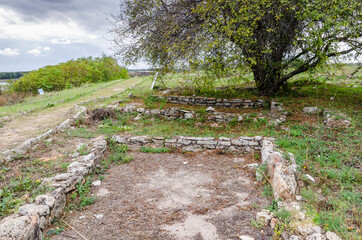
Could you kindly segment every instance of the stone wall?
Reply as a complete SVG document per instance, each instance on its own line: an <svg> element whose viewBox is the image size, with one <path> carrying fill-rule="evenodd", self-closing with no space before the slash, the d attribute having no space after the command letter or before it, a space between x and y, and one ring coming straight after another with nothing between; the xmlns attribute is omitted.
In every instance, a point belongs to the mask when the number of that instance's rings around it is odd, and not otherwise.
<svg viewBox="0 0 362 240"><path fill-rule="evenodd" d="M163 117L169 120L176 119L200 119L201 114L194 111L184 110L183 109L174 107L166 109L153 109L137 108L129 104L123 108L114 108L124 112L136 112L143 115L147 116L156 115ZM235 121L241 122L247 119L250 119L254 121L258 121L258 119L266 119L263 113L251 114L246 113L241 115L242 114L231 113L217 112L214 108L210 107L206 109L206 113L203 117L206 122L214 122L225 123Z"/></svg>
<svg viewBox="0 0 362 240"><path fill-rule="evenodd" d="M103 138L98 138L93 141L91 146L92 150L88 155L78 157L76 161L69 165L67 169L67 173L58 174L55 176L44 180L42 184L55 189L54 191L38 196L32 204L27 204L20 207L18 213L5 218L0 223L0 239L29 240L38 240L43 239L42 232L47 226L51 224L54 219L59 219L66 207L66 194L75 189L75 185L91 172L97 160L104 156L103 154L107 147L107 141Z"/></svg>
<svg viewBox="0 0 362 240"><path fill-rule="evenodd" d="M210 137L189 137L179 136L171 138L160 137L138 136L128 136L116 135L112 137L115 142L133 147L137 149L142 146L151 147L162 147L177 148L186 151L197 151L205 149L218 149L236 151L245 151L250 152L254 150L260 150L262 146L262 141L270 138L264 138L259 136L253 137L248 137L230 138L222 137L218 138Z"/></svg>
<svg viewBox="0 0 362 240"><path fill-rule="evenodd" d="M189 105L194 105L209 106L216 107L239 108L262 108L267 106L267 102L263 100L237 99L227 99L215 98L199 97L177 96L165 96L164 98L170 103Z"/></svg>

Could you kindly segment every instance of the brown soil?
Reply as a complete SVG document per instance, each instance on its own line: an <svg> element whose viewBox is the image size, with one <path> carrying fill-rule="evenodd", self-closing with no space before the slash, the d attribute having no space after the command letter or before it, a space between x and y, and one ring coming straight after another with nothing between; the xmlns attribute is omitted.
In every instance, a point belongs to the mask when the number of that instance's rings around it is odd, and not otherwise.
<svg viewBox="0 0 362 240"><path fill-rule="evenodd" d="M102 183L101 187L93 188L92 193L98 197L96 203L81 211L67 212L63 220L88 239L203 239L207 240L220 239L237 239L241 235L247 235L259 239L270 239L272 235L270 227L259 229L251 226L251 219L255 219L255 214L267 205L267 200L260 197L260 189L255 181L253 171L241 167L246 163L253 161L251 155L245 156L224 155L206 151L201 153L193 154L151 154L135 152L131 154L136 158L130 163L122 165L112 166ZM72 228L67 228L64 232L51 238L56 240L65 239L83 239ZM94 215L104 214L102 219L96 219Z"/></svg>

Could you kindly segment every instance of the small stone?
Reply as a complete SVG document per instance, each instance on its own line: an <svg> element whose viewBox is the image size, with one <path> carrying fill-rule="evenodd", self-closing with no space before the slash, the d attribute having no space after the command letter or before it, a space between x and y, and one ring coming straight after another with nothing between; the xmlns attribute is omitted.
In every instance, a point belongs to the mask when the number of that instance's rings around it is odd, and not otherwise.
<svg viewBox="0 0 362 240"><path fill-rule="evenodd" d="M313 178L313 177L308 174L304 174L303 176L308 180L314 183L317 181Z"/></svg>
<svg viewBox="0 0 362 240"><path fill-rule="evenodd" d="M239 239L244 240L254 240L254 238L244 235L240 236L239 235Z"/></svg>
<svg viewBox="0 0 362 240"><path fill-rule="evenodd" d="M99 220L102 220L104 216L103 214L98 214L93 216L95 217L95 218Z"/></svg>
<svg viewBox="0 0 362 240"><path fill-rule="evenodd" d="M272 218L270 221L270 225L272 229L275 229L277 225L277 219L276 218Z"/></svg>
<svg viewBox="0 0 362 240"><path fill-rule="evenodd" d="M80 215L79 220L85 219L85 216L81 216Z"/></svg>
<svg viewBox="0 0 362 240"><path fill-rule="evenodd" d="M191 113L187 113L184 115L185 119L190 119L194 118L194 115Z"/></svg>
<svg viewBox="0 0 362 240"><path fill-rule="evenodd" d="M93 187L97 187L101 186L101 181L99 180L95 181L93 181L92 184Z"/></svg>
<svg viewBox="0 0 362 240"><path fill-rule="evenodd" d="M303 199L301 195L296 195L296 200L298 201L302 201Z"/></svg>
<svg viewBox="0 0 362 240"><path fill-rule="evenodd" d="M319 112L320 111L318 107L305 107L303 110L304 113L311 114L315 114Z"/></svg>
<svg viewBox="0 0 362 240"><path fill-rule="evenodd" d="M260 165L257 163L250 163L252 164L247 164L243 167L246 168L255 169Z"/></svg>
<svg viewBox="0 0 362 240"><path fill-rule="evenodd" d="M141 114L139 114L132 120L136 121L140 120L142 118Z"/></svg>
<svg viewBox="0 0 362 240"><path fill-rule="evenodd" d="M263 222L265 226L266 225L267 225L272 218L272 216L270 212L271 211L265 210L262 211L257 213L256 216L256 221L259 222Z"/></svg>
<svg viewBox="0 0 362 240"><path fill-rule="evenodd" d="M213 107L209 107L205 110L208 112L215 112L215 109Z"/></svg>
<svg viewBox="0 0 362 240"><path fill-rule="evenodd" d="M185 165L189 164L188 163L187 161L182 163Z"/></svg>
<svg viewBox="0 0 362 240"><path fill-rule="evenodd" d="M329 231L327 233L326 231L326 236L327 240L342 240L338 235L333 232Z"/></svg>

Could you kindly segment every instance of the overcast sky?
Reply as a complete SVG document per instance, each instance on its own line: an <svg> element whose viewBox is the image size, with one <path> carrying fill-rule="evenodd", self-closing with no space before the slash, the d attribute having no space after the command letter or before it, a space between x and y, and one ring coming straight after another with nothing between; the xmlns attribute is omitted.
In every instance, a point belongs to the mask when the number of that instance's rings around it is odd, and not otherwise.
<svg viewBox="0 0 362 240"><path fill-rule="evenodd" d="M107 31L111 26L107 19L112 14L118 14L120 0L0 0L0 72L5 71L27 71L81 57L93 56L94 57L100 56L103 52L109 55L112 54L111 47L110 36Z"/></svg>

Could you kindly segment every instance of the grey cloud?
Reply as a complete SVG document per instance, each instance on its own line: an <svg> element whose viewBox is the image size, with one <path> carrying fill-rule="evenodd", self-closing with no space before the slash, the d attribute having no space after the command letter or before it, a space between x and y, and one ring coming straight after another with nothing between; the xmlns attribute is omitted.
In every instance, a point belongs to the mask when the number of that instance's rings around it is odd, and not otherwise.
<svg viewBox="0 0 362 240"><path fill-rule="evenodd" d="M0 6L9 8L21 14L26 21L39 22L46 19L65 21L70 18L89 31L103 31L109 24L106 18L112 14L117 14L119 7L119 0L31 0L33 1L25 0L0 0Z"/></svg>

